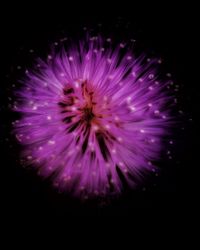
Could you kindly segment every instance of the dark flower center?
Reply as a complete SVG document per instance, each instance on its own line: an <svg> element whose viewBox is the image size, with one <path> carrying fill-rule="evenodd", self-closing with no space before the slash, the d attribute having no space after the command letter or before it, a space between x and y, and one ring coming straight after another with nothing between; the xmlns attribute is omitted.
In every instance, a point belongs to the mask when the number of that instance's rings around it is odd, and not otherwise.
<svg viewBox="0 0 200 250"><path fill-rule="evenodd" d="M93 111L91 107L85 107L83 110L83 119L86 123L90 123L95 116L93 113Z"/></svg>

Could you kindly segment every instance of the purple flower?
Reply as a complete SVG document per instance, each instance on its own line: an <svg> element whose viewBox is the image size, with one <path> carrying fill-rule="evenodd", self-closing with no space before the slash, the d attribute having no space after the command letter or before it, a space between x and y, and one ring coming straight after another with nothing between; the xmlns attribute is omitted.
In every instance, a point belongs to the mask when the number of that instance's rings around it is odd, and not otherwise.
<svg viewBox="0 0 200 250"><path fill-rule="evenodd" d="M171 99L166 88L166 82L158 81L158 75L155 70L158 64L157 60L147 60L142 56L137 58L121 44L111 49L101 37L96 37L86 40L75 46L55 52L45 61L39 60L37 66L24 77L23 86L17 93L18 99L18 105L16 109L22 115L20 120L15 122L15 133L23 148L23 159L29 164L35 167L41 176L51 177L54 186L77 197L84 197L107 196L120 193L124 182L131 187L135 187L141 179L145 171L155 171L155 166L152 162L158 158L162 147L162 138L167 134L170 121L170 111L168 103Z"/></svg>

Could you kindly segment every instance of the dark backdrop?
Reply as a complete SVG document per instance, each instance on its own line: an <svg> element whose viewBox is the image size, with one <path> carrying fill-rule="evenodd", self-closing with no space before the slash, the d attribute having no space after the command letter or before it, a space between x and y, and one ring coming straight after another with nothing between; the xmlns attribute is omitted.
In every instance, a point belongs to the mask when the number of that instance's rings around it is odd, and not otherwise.
<svg viewBox="0 0 200 250"><path fill-rule="evenodd" d="M88 215L127 215L133 218L138 210L147 213L154 211L166 214L170 211L176 213L181 208L187 204L188 190L186 175L192 164L192 135L191 130L192 122L188 120L192 117L192 110L195 100L191 101L194 85L187 73L190 63L189 58L191 51L189 45L193 24L187 20L191 14L189 7L183 4L177 5L167 2L161 4L155 3L148 4L144 2L138 5L134 2L128 3L107 3L103 2L87 4L83 3L71 4L73 2L37 4L29 2L25 4L18 4L3 7L1 38L3 44L1 48L1 57L3 77L1 84L1 148L2 160L1 165L6 209L13 217L22 216L46 216L53 215L71 218L71 216ZM118 200L113 202L109 205L97 207L92 205L84 205L57 194L50 190L46 185L30 172L20 167L18 160L19 149L13 137L10 133L10 123L16 116L9 111L8 98L11 93L12 85L20 73L16 69L18 65L24 65L30 61L26 54L29 49L34 49L38 55L46 52L48 44L56 39L62 34L78 36L79 29L84 26L97 27L99 23L103 24L105 34L113 33L118 39L132 36L137 39L136 43L141 43L141 47L151 54L158 55L165 59L164 66L166 70L172 72L173 77L180 86L180 93L178 94L180 101L179 108L184 111L185 115L182 119L183 123L175 131L177 141L173 149L173 160L167 161L164 157L160 164L163 169L158 177L152 177L150 182L145 186L145 190L129 193ZM123 28L116 30L116 24ZM186 128L183 132L180 127Z"/></svg>

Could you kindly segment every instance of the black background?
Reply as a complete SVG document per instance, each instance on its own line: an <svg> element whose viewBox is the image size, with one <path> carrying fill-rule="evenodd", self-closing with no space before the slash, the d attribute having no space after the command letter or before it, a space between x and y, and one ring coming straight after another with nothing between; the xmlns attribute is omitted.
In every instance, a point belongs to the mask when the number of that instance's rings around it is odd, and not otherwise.
<svg viewBox="0 0 200 250"><path fill-rule="evenodd" d="M2 32L1 39L3 43L1 49L3 80L1 86L1 142L3 159L1 164L6 210L14 217L22 216L26 218L37 216L51 216L71 218L73 216L125 216L134 217L139 210L147 214L151 211L158 212L164 215L170 211L176 214L182 207L187 205L188 190L186 174L192 166L192 135L191 131L192 123L188 121L192 116L192 109L195 104L191 99L195 85L188 74L190 63L189 59L191 52L191 47L188 43L192 40L193 28L190 7L185 4L173 4L168 1L162 4L154 3L148 4L143 1L140 5L135 2L111 3L100 2L94 3L77 3L67 2L50 4L52 3L37 4L29 2L25 4L11 4L2 8L4 13L1 18ZM110 205L97 207L92 205L80 204L50 190L46 185L30 172L20 167L18 160L18 148L13 137L10 133L10 123L15 117L9 110L7 98L10 94L10 89L19 73L16 69L18 65L26 64L25 60L30 61L24 55L32 48L36 50L36 54L45 54L49 43L66 33L78 36L78 30L85 26L97 27L99 23L103 24L105 33L113 32L117 39L129 37L133 35L146 51L159 56L165 59L164 66L166 70L171 72L175 80L180 86L179 100L180 109L185 111L185 116L181 118L183 123L175 131L177 141L173 149L173 157L171 161L162 160L160 166L164 169L158 177L151 178L151 182L146 185L146 190L129 193L117 201L113 201ZM120 24L121 31L115 31L116 24ZM181 131L180 127L185 127L185 131Z"/></svg>

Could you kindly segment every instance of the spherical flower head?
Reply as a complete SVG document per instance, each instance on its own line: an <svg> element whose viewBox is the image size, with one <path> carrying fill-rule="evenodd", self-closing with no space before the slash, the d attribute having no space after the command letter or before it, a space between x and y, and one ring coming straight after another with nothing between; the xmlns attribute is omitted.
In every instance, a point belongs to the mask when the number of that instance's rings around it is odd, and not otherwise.
<svg viewBox="0 0 200 250"><path fill-rule="evenodd" d="M26 163L36 168L39 174L52 180L53 186L72 195L80 198L115 195L121 193L125 182L133 189L140 182L144 172L156 170L152 162L158 158L162 147L162 139L168 132L170 117L169 102L171 98L166 90L166 83L159 80L156 72L157 60L146 60L144 56L136 58L133 53L120 44L113 48L106 46L107 41L100 37L86 38L77 45L71 46L66 49L55 50L45 61L39 59L37 66L32 70L28 71L23 81L23 86L17 93L19 105L15 109L21 113L21 119L15 123L15 135L23 146L23 157Z"/></svg>

